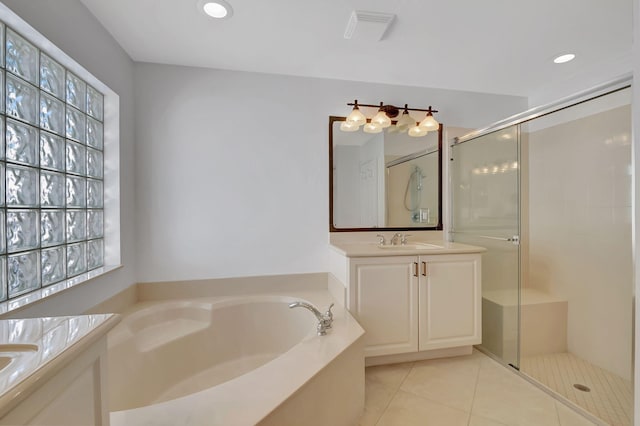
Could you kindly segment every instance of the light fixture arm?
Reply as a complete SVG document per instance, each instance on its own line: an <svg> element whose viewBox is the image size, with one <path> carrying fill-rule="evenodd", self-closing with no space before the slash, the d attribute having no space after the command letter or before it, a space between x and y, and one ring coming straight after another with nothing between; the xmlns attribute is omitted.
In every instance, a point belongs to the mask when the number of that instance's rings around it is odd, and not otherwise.
<svg viewBox="0 0 640 426"><path fill-rule="evenodd" d="M392 116L388 114L391 118L397 116L400 110L414 111L425 112L433 114L434 113L438 113L438 110L434 110L431 105L426 109L412 108L408 108L406 103L404 108L400 108L389 104L386 105L381 102L380 105L359 103L356 99L354 103L347 103L348 106L365 107L377 108L384 111L388 113L389 112L395 110L396 114Z"/></svg>

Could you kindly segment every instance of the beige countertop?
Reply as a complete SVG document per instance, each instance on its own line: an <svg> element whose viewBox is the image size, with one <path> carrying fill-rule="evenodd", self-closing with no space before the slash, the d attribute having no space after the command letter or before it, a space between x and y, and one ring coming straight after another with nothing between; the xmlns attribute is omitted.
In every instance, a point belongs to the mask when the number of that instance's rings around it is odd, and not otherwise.
<svg viewBox="0 0 640 426"><path fill-rule="evenodd" d="M367 257L390 256L432 255L449 254L480 253L487 250L482 247L458 243L442 241L410 241L404 246L401 245L380 247L378 243L366 243L360 242L348 243L344 242L329 244L330 248L341 255L348 257Z"/></svg>
<svg viewBox="0 0 640 426"><path fill-rule="evenodd" d="M0 417L4 416L13 407L38 388L84 351L101 338L121 320L118 314L97 314L76 316L0 320Z"/></svg>

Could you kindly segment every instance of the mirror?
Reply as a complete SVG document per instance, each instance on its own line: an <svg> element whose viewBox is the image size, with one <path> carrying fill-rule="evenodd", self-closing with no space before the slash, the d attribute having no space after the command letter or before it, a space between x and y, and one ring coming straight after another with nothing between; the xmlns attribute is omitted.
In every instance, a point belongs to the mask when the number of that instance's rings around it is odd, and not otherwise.
<svg viewBox="0 0 640 426"><path fill-rule="evenodd" d="M330 231L412 230L442 230L442 124L437 132L431 132L422 137L410 137L406 132L400 133L392 126L377 134L364 133L361 129L355 132L340 131L340 125L346 118L331 116L329 122L330 208Z"/></svg>

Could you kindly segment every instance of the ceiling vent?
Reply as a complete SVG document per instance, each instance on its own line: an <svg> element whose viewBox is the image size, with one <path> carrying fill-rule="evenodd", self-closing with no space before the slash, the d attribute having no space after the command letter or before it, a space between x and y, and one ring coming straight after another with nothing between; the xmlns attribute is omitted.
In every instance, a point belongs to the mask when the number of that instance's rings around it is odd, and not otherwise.
<svg viewBox="0 0 640 426"><path fill-rule="evenodd" d="M383 39L395 17L395 14L384 13L365 11L353 11L348 22L344 35L344 39L354 39L366 41L379 41Z"/></svg>

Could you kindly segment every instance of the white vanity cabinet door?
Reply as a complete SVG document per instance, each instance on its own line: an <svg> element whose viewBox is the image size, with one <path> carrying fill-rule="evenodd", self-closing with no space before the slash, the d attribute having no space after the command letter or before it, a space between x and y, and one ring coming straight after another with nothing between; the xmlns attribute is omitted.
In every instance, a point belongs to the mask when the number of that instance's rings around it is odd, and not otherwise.
<svg viewBox="0 0 640 426"><path fill-rule="evenodd" d="M419 351L477 344L481 343L481 259L479 254L458 254L448 255L420 256L419 313Z"/></svg>
<svg viewBox="0 0 640 426"><path fill-rule="evenodd" d="M348 304L350 312L358 321L365 330L365 357L414 352L418 351L418 277L416 276L417 256L393 256L391 257L357 258L351 259Z"/></svg>

